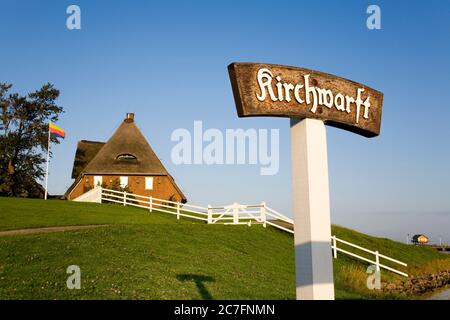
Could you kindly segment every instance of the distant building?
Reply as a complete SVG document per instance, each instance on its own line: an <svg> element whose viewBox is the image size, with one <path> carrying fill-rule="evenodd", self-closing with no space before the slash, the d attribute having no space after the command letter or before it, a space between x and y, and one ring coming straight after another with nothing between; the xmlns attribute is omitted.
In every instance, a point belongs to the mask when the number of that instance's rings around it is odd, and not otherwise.
<svg viewBox="0 0 450 320"><path fill-rule="evenodd" d="M429 242L429 238L422 234L417 234L412 237L412 243L415 244L425 244Z"/></svg>
<svg viewBox="0 0 450 320"><path fill-rule="evenodd" d="M100 142L83 140L78 142L72 173L72 176L75 180L64 195L71 201L98 185L108 188L119 189L124 189L132 193L172 201L186 202L186 198L171 176L164 167L135 123L133 113L128 113L125 119L107 142Z"/></svg>

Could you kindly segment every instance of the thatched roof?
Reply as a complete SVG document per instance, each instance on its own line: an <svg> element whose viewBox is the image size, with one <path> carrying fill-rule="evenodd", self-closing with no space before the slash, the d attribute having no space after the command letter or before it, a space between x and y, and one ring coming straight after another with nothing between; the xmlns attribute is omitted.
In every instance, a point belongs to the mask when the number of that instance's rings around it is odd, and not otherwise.
<svg viewBox="0 0 450 320"><path fill-rule="evenodd" d="M141 132L135 124L133 118L127 118L121 124L109 140L100 149L92 159L85 167L82 171L83 174L96 174L101 175L114 174L158 175L168 175L168 173L158 158Z"/></svg>
<svg viewBox="0 0 450 320"><path fill-rule="evenodd" d="M78 142L72 173L72 178L75 179L79 176L82 171L86 166L95 156L98 152L105 144L104 142L92 141L82 140Z"/></svg>
<svg viewBox="0 0 450 320"><path fill-rule="evenodd" d="M95 175L167 175L171 180L185 202L185 196L176 184L174 180L167 171L139 129L135 124L133 114L127 114L127 117L106 143L102 142L82 140L78 142L72 174L72 178L76 179L67 192L73 188L82 175L86 174Z"/></svg>

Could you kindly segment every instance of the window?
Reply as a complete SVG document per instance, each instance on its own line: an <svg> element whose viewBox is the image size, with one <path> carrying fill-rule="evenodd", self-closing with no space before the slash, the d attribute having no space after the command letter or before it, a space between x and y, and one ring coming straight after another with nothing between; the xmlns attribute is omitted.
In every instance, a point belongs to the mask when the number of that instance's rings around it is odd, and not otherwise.
<svg viewBox="0 0 450 320"><path fill-rule="evenodd" d="M94 186L101 186L102 184L102 176L94 176Z"/></svg>
<svg viewBox="0 0 450 320"><path fill-rule="evenodd" d="M116 160L123 161L136 161L137 159L134 155L130 154L119 154L116 158Z"/></svg>
<svg viewBox="0 0 450 320"><path fill-rule="evenodd" d="M153 177L145 177L145 189L148 190L152 190L153 188Z"/></svg>
<svg viewBox="0 0 450 320"><path fill-rule="evenodd" d="M121 188L125 188L128 184L128 177L125 177L121 176L120 179L120 186Z"/></svg>

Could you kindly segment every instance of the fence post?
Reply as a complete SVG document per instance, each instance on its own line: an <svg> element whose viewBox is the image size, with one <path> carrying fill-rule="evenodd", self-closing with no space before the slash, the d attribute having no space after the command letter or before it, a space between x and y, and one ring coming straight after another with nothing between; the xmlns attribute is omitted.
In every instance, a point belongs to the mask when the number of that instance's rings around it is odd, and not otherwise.
<svg viewBox="0 0 450 320"><path fill-rule="evenodd" d="M239 222L238 205L237 203L234 203L233 212L233 223L238 224Z"/></svg>
<svg viewBox="0 0 450 320"><path fill-rule="evenodd" d="M180 204L181 203L177 202L177 219L180 219Z"/></svg>
<svg viewBox="0 0 450 320"><path fill-rule="evenodd" d="M124 197L123 201L123 205L126 206L126 194L127 194L125 190L123 193Z"/></svg>
<svg viewBox="0 0 450 320"><path fill-rule="evenodd" d="M152 212L153 203L153 199L152 196L150 196L149 201L149 211Z"/></svg>
<svg viewBox="0 0 450 320"><path fill-rule="evenodd" d="M206 223L211 224L212 224L212 210L210 205L208 203L208 215L207 219L208 217L208 222Z"/></svg>
<svg viewBox="0 0 450 320"><path fill-rule="evenodd" d="M263 202L260 204L262 205L261 210L261 214L260 218L263 223L263 227L266 228L266 204L267 203Z"/></svg>
<svg viewBox="0 0 450 320"><path fill-rule="evenodd" d="M375 255L376 267L376 271L380 271L379 255L379 252L377 251L375 251Z"/></svg>
<svg viewBox="0 0 450 320"><path fill-rule="evenodd" d="M333 242L333 256L336 260L337 258L337 243L335 234L332 238Z"/></svg>

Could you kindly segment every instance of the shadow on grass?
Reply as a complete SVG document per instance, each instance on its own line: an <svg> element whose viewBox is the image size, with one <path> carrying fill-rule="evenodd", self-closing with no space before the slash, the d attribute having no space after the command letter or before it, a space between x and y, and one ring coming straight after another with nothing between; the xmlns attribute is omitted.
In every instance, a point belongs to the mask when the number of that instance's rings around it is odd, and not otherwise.
<svg viewBox="0 0 450 320"><path fill-rule="evenodd" d="M176 276L177 280L182 281L193 281L198 289L199 293L204 300L212 300L213 298L209 291L208 290L205 286L205 282L215 282L215 280L213 277L209 276L193 274L180 274Z"/></svg>

